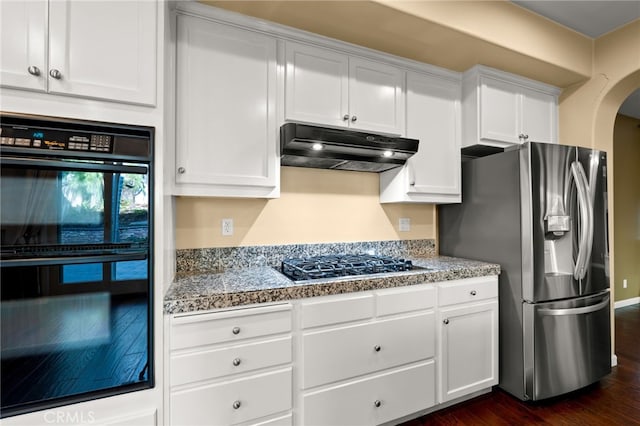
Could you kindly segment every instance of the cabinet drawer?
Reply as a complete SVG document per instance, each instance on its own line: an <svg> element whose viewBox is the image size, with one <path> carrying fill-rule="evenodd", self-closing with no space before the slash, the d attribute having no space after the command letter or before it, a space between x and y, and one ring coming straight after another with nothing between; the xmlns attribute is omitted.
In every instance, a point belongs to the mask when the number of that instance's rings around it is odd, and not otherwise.
<svg viewBox="0 0 640 426"><path fill-rule="evenodd" d="M213 385L208 385L177 392L171 392L171 424L175 426L180 425L190 426L229 425L244 422L291 409L292 403L292 390L291 367L287 369Z"/></svg>
<svg viewBox="0 0 640 426"><path fill-rule="evenodd" d="M435 373L434 360L369 378L351 382L320 391L306 394L303 398L303 425L368 425L385 423L430 407L435 404Z"/></svg>
<svg viewBox="0 0 640 426"><path fill-rule="evenodd" d="M267 341L211 350L188 353L171 356L171 386L179 385L200 380L205 380L287 363L291 362L292 357L291 336Z"/></svg>
<svg viewBox="0 0 640 426"><path fill-rule="evenodd" d="M411 286L399 288L380 290L375 292L377 298L376 302L377 308L376 316L382 316L408 312L433 308L436 302L436 290L435 285L421 285L419 286Z"/></svg>
<svg viewBox="0 0 640 426"><path fill-rule="evenodd" d="M439 284L438 295L439 306L445 306L453 304L472 302L482 300L498 297L498 280L497 276L491 276L489 277L481 277L452 281Z"/></svg>
<svg viewBox="0 0 640 426"><path fill-rule="evenodd" d="M288 306L273 306L271 307L245 309L209 314L200 314L180 316L172 318L170 341L171 350L246 339L287 332L291 332L292 324L291 313Z"/></svg>
<svg viewBox="0 0 640 426"><path fill-rule="evenodd" d="M302 317L302 328L308 328L334 324L371 318L374 312L374 299L373 294L369 294L346 297L342 295L335 297L330 296L326 299L315 301L305 302L301 305Z"/></svg>
<svg viewBox="0 0 640 426"><path fill-rule="evenodd" d="M350 378L383 369L429 358L434 356L435 338L435 314L430 312L416 315L339 328L304 334L302 339L303 351L302 372L303 388L307 389L316 386Z"/></svg>

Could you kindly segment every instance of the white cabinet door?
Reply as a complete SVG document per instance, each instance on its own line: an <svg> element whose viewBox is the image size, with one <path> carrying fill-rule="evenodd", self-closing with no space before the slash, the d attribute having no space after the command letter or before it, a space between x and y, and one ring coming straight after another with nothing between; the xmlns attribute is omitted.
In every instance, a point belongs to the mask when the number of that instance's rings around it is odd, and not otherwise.
<svg viewBox="0 0 640 426"><path fill-rule="evenodd" d="M404 133L405 128L404 81L404 70L382 63L349 56L327 49L287 41L286 46L285 115L286 120L375 132L400 135Z"/></svg>
<svg viewBox="0 0 640 426"><path fill-rule="evenodd" d="M529 136L525 138L528 141L553 143L557 143L557 110L555 96L529 89L522 88L522 119L521 130L524 135Z"/></svg>
<svg viewBox="0 0 640 426"><path fill-rule="evenodd" d="M9 87L45 91L47 80L46 48L47 44L47 28L48 12L47 1L15 1L0 1L0 85Z"/></svg>
<svg viewBox="0 0 640 426"><path fill-rule="evenodd" d="M86 97L103 98L151 105L155 104L156 82L156 3L152 1L93 1L89 2L75 1L51 1L49 21L50 29L49 52L49 92L54 93L69 94ZM55 71L59 73L59 77L54 77Z"/></svg>
<svg viewBox="0 0 640 426"><path fill-rule="evenodd" d="M481 83L480 94L480 138L485 140L509 143L520 143L519 135L520 133L520 95L515 89L514 85L495 79L484 76L480 78Z"/></svg>
<svg viewBox="0 0 640 426"><path fill-rule="evenodd" d="M495 300L472 305L469 304L440 310L440 336L441 348L439 381L440 385L439 402L442 403L489 387L498 383L498 302Z"/></svg>
<svg viewBox="0 0 640 426"><path fill-rule="evenodd" d="M208 21L203 19L180 15L177 24L177 90L176 185L178 195L263 196L276 187L279 161L277 154L277 136L275 107L277 79L276 74L276 39L262 34ZM196 184L191 187L180 188L180 184Z"/></svg>
<svg viewBox="0 0 640 426"><path fill-rule="evenodd" d="M407 137L420 140L418 152L409 159L404 167L381 173L381 202L459 202L461 198L460 176L461 172L460 145L460 83L416 72L407 72L407 107Z"/></svg>
<svg viewBox="0 0 640 426"><path fill-rule="evenodd" d="M335 126L348 126L348 100L348 56L325 49L297 43L287 42L286 47L286 68L285 111L286 119L290 120Z"/></svg>
<svg viewBox="0 0 640 426"><path fill-rule="evenodd" d="M349 58L349 98L350 126L355 129L367 130L400 135L404 133L405 106L404 101L404 72L395 67L380 63L357 58Z"/></svg>
<svg viewBox="0 0 640 426"><path fill-rule="evenodd" d="M45 91L52 93L152 105L156 103L156 38L157 3L152 1L59 1L2 2L1 62L2 73L0 77L2 86Z"/></svg>

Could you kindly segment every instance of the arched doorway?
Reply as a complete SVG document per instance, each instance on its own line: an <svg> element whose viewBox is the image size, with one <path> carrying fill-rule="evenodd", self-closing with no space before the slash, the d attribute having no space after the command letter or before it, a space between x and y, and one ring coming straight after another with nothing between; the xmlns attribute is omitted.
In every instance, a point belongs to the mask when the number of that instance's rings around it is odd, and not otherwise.
<svg viewBox="0 0 640 426"><path fill-rule="evenodd" d="M615 268L615 234L616 230L614 222L615 210L615 187L626 182L616 182L613 176L615 172L614 135L616 116L623 102L631 93L640 88L640 68L614 84L601 99L597 107L595 116L592 147L609 152L608 163L610 170L614 170L614 173L609 175L608 183L609 219L610 262L611 273L610 280L613 300L615 300L615 290L618 285ZM612 332L612 354L614 354L615 343ZM612 309L612 324L614 318Z"/></svg>

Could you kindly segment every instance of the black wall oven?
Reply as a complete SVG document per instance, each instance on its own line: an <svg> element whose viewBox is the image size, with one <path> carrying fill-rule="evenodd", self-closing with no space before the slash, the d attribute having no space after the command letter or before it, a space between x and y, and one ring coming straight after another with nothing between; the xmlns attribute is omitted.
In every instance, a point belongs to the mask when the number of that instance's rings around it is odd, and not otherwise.
<svg viewBox="0 0 640 426"><path fill-rule="evenodd" d="M6 113L0 113L0 207L1 275L0 287L1 417L153 387L153 219L153 128Z"/></svg>

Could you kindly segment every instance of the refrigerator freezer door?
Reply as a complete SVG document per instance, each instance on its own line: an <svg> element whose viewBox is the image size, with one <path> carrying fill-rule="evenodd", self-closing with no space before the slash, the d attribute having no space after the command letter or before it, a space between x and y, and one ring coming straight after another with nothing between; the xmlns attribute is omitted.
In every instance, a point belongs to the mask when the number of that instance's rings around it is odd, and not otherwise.
<svg viewBox="0 0 640 426"><path fill-rule="evenodd" d="M590 255L587 261L586 273L581 284L582 294L593 294L608 289L610 285L609 274L608 225L607 182L607 166L606 153L585 148L578 148L578 160L584 169L588 183L588 190L589 202L593 207L593 235L589 242L591 246Z"/></svg>
<svg viewBox="0 0 640 426"><path fill-rule="evenodd" d="M525 333L524 339L525 351L524 357L525 367L525 399L537 400L548 398L576 390L599 380L611 371L610 324L610 297L608 291L597 295L562 301L536 304L524 303L523 309Z"/></svg>

